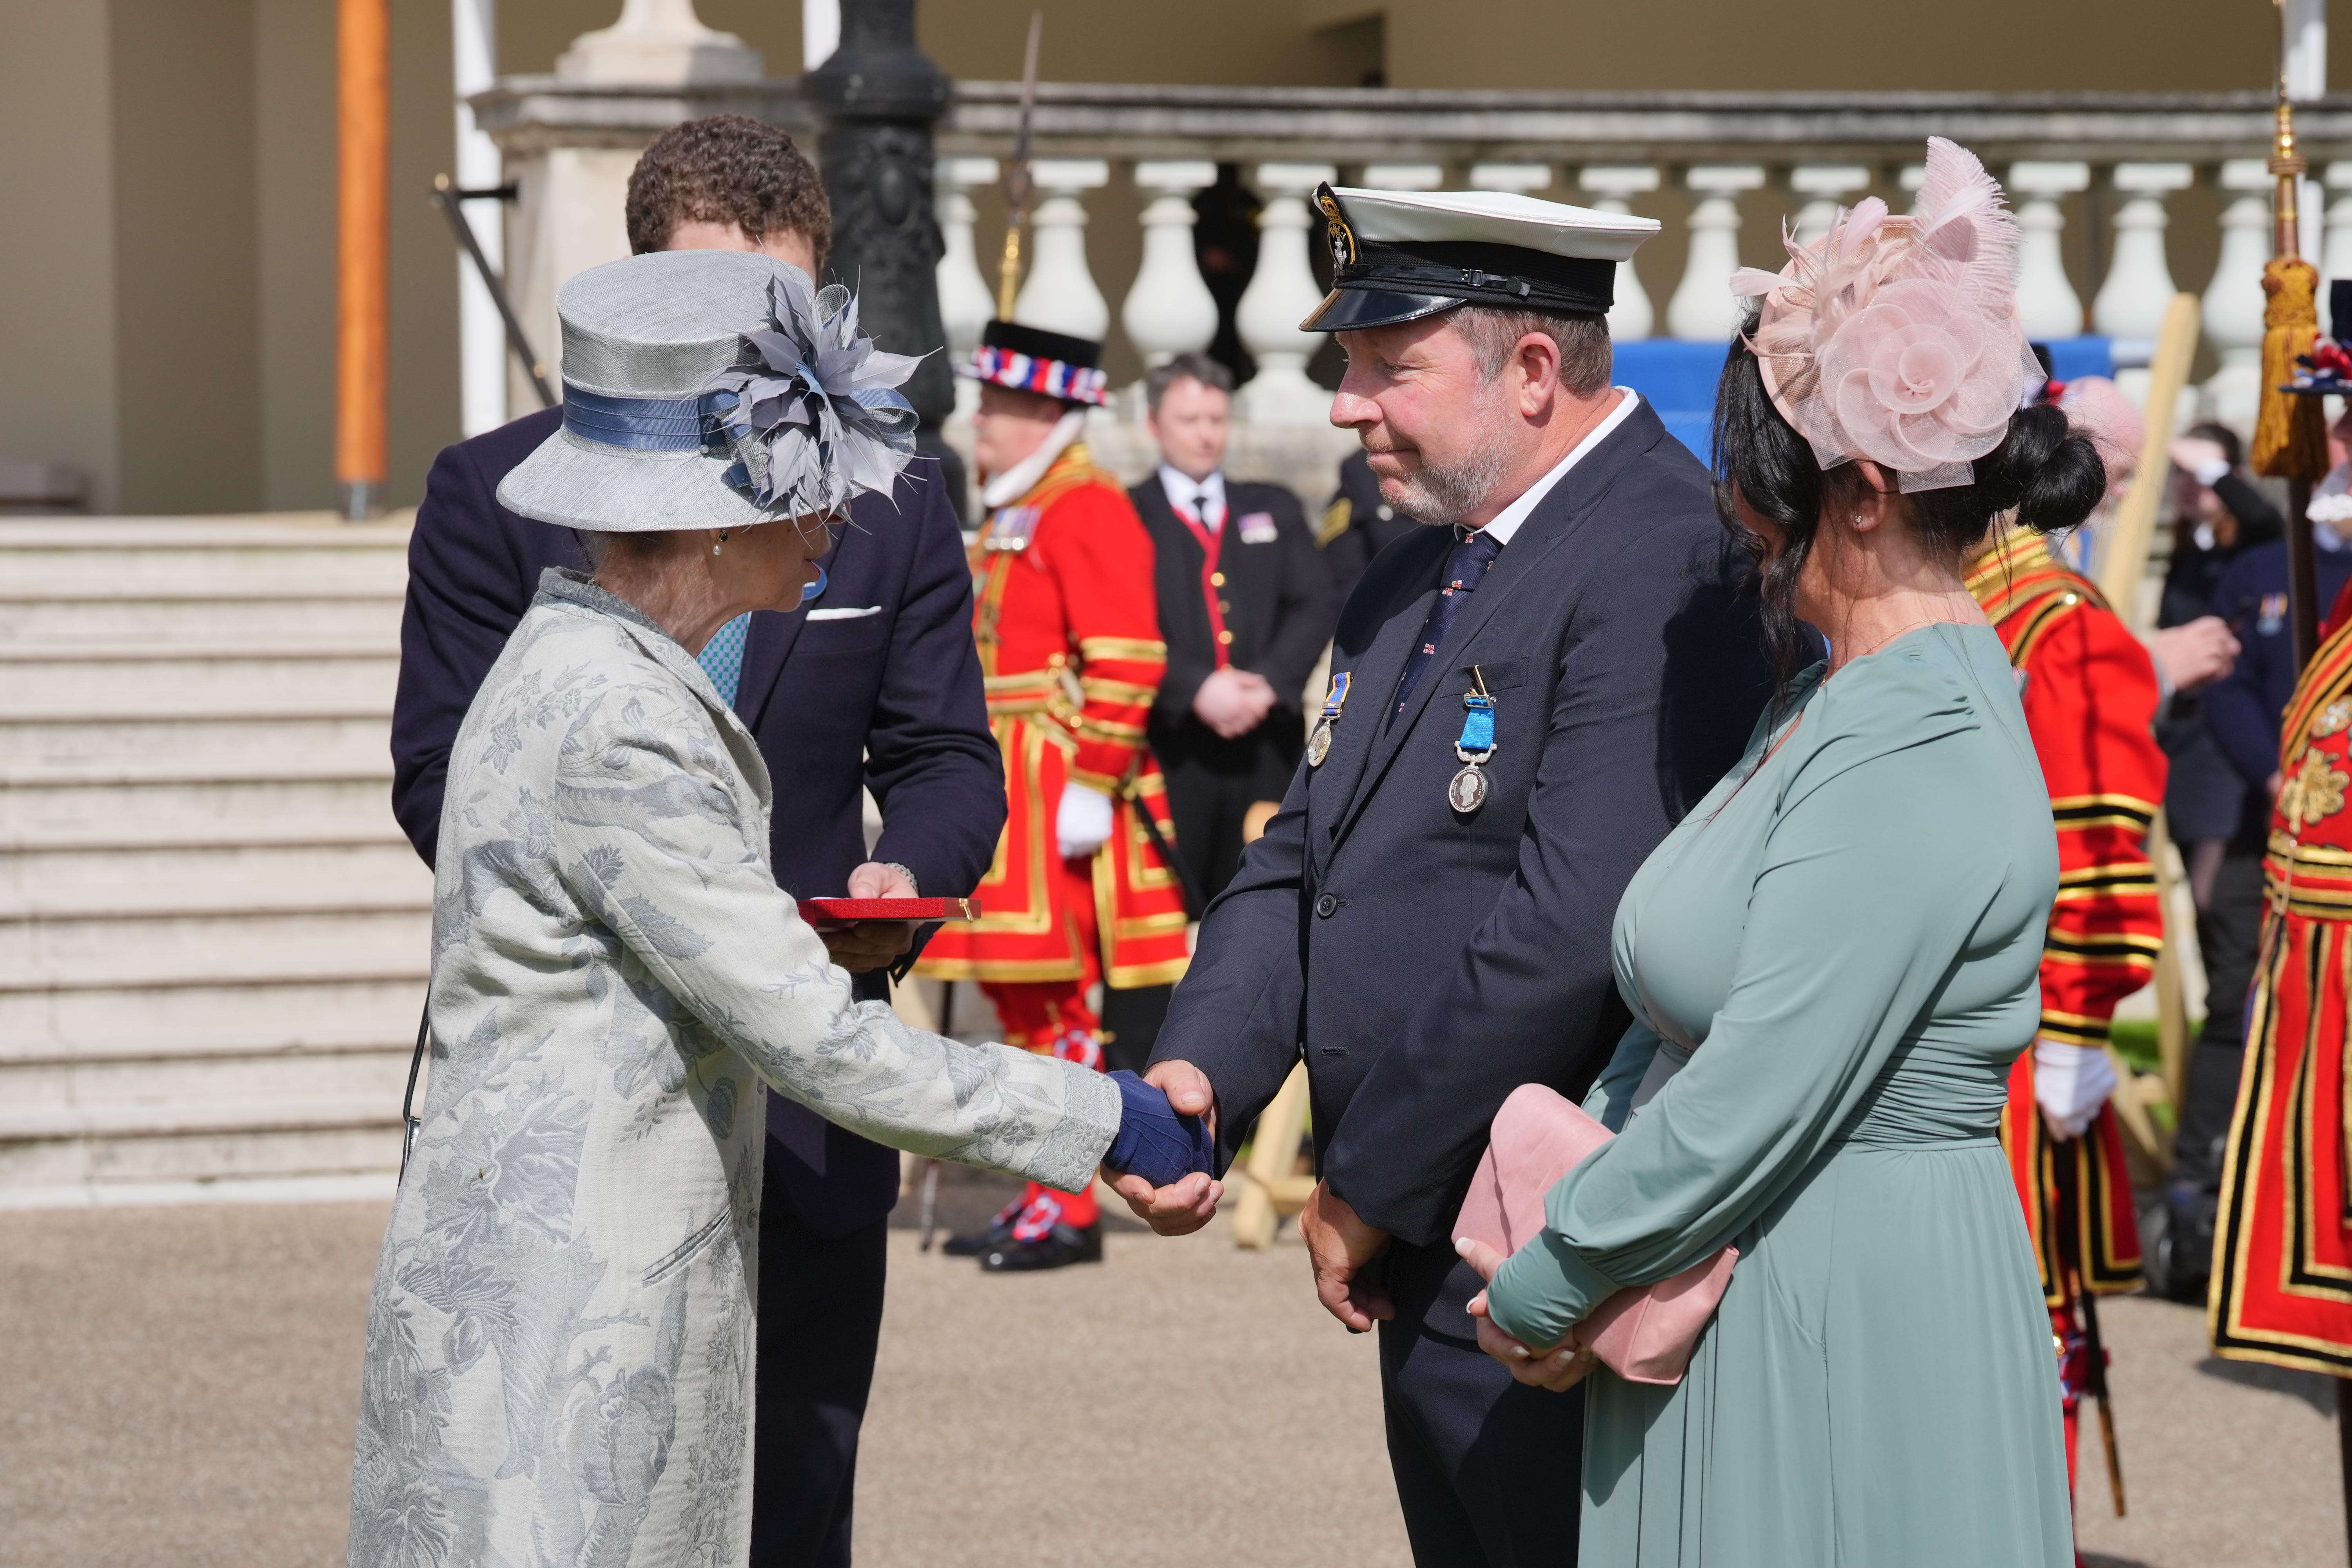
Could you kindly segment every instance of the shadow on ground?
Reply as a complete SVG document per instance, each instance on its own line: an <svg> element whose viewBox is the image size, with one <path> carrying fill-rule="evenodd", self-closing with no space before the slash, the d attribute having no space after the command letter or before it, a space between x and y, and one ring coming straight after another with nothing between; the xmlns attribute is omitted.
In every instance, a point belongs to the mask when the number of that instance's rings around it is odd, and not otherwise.
<svg viewBox="0 0 2352 1568"><path fill-rule="evenodd" d="M2334 1417L2337 1412L2336 1379L2318 1373L2284 1368L2265 1363L2231 1360L2209 1355L2197 1365L2200 1374L2251 1388L2289 1395L2301 1401L2320 1415Z"/></svg>

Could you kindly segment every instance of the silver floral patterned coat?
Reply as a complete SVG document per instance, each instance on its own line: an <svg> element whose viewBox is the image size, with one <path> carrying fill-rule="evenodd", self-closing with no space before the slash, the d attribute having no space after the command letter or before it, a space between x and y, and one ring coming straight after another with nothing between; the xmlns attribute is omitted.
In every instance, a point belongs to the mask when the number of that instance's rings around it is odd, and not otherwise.
<svg viewBox="0 0 2352 1568"><path fill-rule="evenodd" d="M355 1568L741 1565L749 1553L756 1259L766 1091L772 1087L869 1138L1075 1190L1089 1178L1119 1121L1118 1090L1101 1076L999 1046L968 1047L908 1028L882 1003L861 1003L770 872L771 783L753 741L684 650L624 600L552 571L469 710L452 754L436 873L431 1079L415 1152L394 1208L373 1289L354 1468L349 1557Z"/></svg>

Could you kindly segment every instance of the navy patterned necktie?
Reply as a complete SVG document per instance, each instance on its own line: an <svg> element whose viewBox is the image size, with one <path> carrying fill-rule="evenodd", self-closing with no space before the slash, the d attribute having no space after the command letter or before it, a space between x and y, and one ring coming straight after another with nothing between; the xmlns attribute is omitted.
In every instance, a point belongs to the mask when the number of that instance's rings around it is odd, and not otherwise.
<svg viewBox="0 0 2352 1568"><path fill-rule="evenodd" d="M1427 616L1416 643L1402 670L1392 706L1383 728L1401 713L1429 665L1440 651L1453 625L1498 556L1502 544L1483 530L1456 543L1449 556L1443 585Z"/></svg>

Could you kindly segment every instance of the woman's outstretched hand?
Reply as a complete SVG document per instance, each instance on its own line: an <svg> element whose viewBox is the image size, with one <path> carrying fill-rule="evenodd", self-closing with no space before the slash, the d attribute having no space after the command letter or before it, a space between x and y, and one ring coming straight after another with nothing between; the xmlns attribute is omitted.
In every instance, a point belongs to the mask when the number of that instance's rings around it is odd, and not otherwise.
<svg viewBox="0 0 2352 1568"><path fill-rule="evenodd" d="M1490 1317L1486 1292L1481 1291L1469 1301L1467 1310L1475 1320L1478 1346L1506 1366L1517 1383L1564 1394L1581 1381L1598 1363L1593 1352L1570 1339L1548 1350L1534 1349L1495 1325ZM1505 1256L1492 1247L1471 1237L1456 1238L1457 1253L1486 1280L1491 1281Z"/></svg>
<svg viewBox="0 0 2352 1568"><path fill-rule="evenodd" d="M1103 1161L1103 1169L1116 1176L1136 1175L1156 1189L1172 1186L1191 1176L1211 1174L1214 1164L1214 1144L1204 1117L1177 1112L1168 1093L1131 1071L1120 1070L1108 1075L1120 1092L1123 1117L1117 1134Z"/></svg>

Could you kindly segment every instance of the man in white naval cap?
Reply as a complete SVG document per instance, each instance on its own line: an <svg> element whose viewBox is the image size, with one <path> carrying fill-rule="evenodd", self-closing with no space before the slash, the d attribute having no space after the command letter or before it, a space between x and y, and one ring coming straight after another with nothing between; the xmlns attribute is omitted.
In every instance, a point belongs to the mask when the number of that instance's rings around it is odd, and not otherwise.
<svg viewBox="0 0 2352 1568"><path fill-rule="evenodd" d="M1388 1448L1417 1563L1521 1564L1574 1562L1582 1397L1522 1385L1477 1346L1466 1304L1483 1282L1456 1255L1449 1234L1497 1108L1518 1085L1537 1081L1580 1099L1631 1020L1612 980L1611 923L1627 880L1671 826L1737 760L1771 688L1748 560L1717 517L1707 471L1632 390L1612 386L1607 326L1615 268L1657 224L1495 192L1400 194L1319 189L1336 287L1302 327L1338 332L1349 363L1329 417L1358 433L1387 503L1429 525L1382 552L1354 588L1335 637L1330 689L1281 809L1204 921L1191 972L1176 991L1150 1073L1183 1110L1215 1109L1221 1171L1297 1062L1307 1063L1319 1184L1300 1219L1322 1305L1352 1331L1379 1328ZM1120 1191L1165 1233L1198 1227L1216 1200L1208 1176L1155 1191L1127 1178Z"/></svg>

